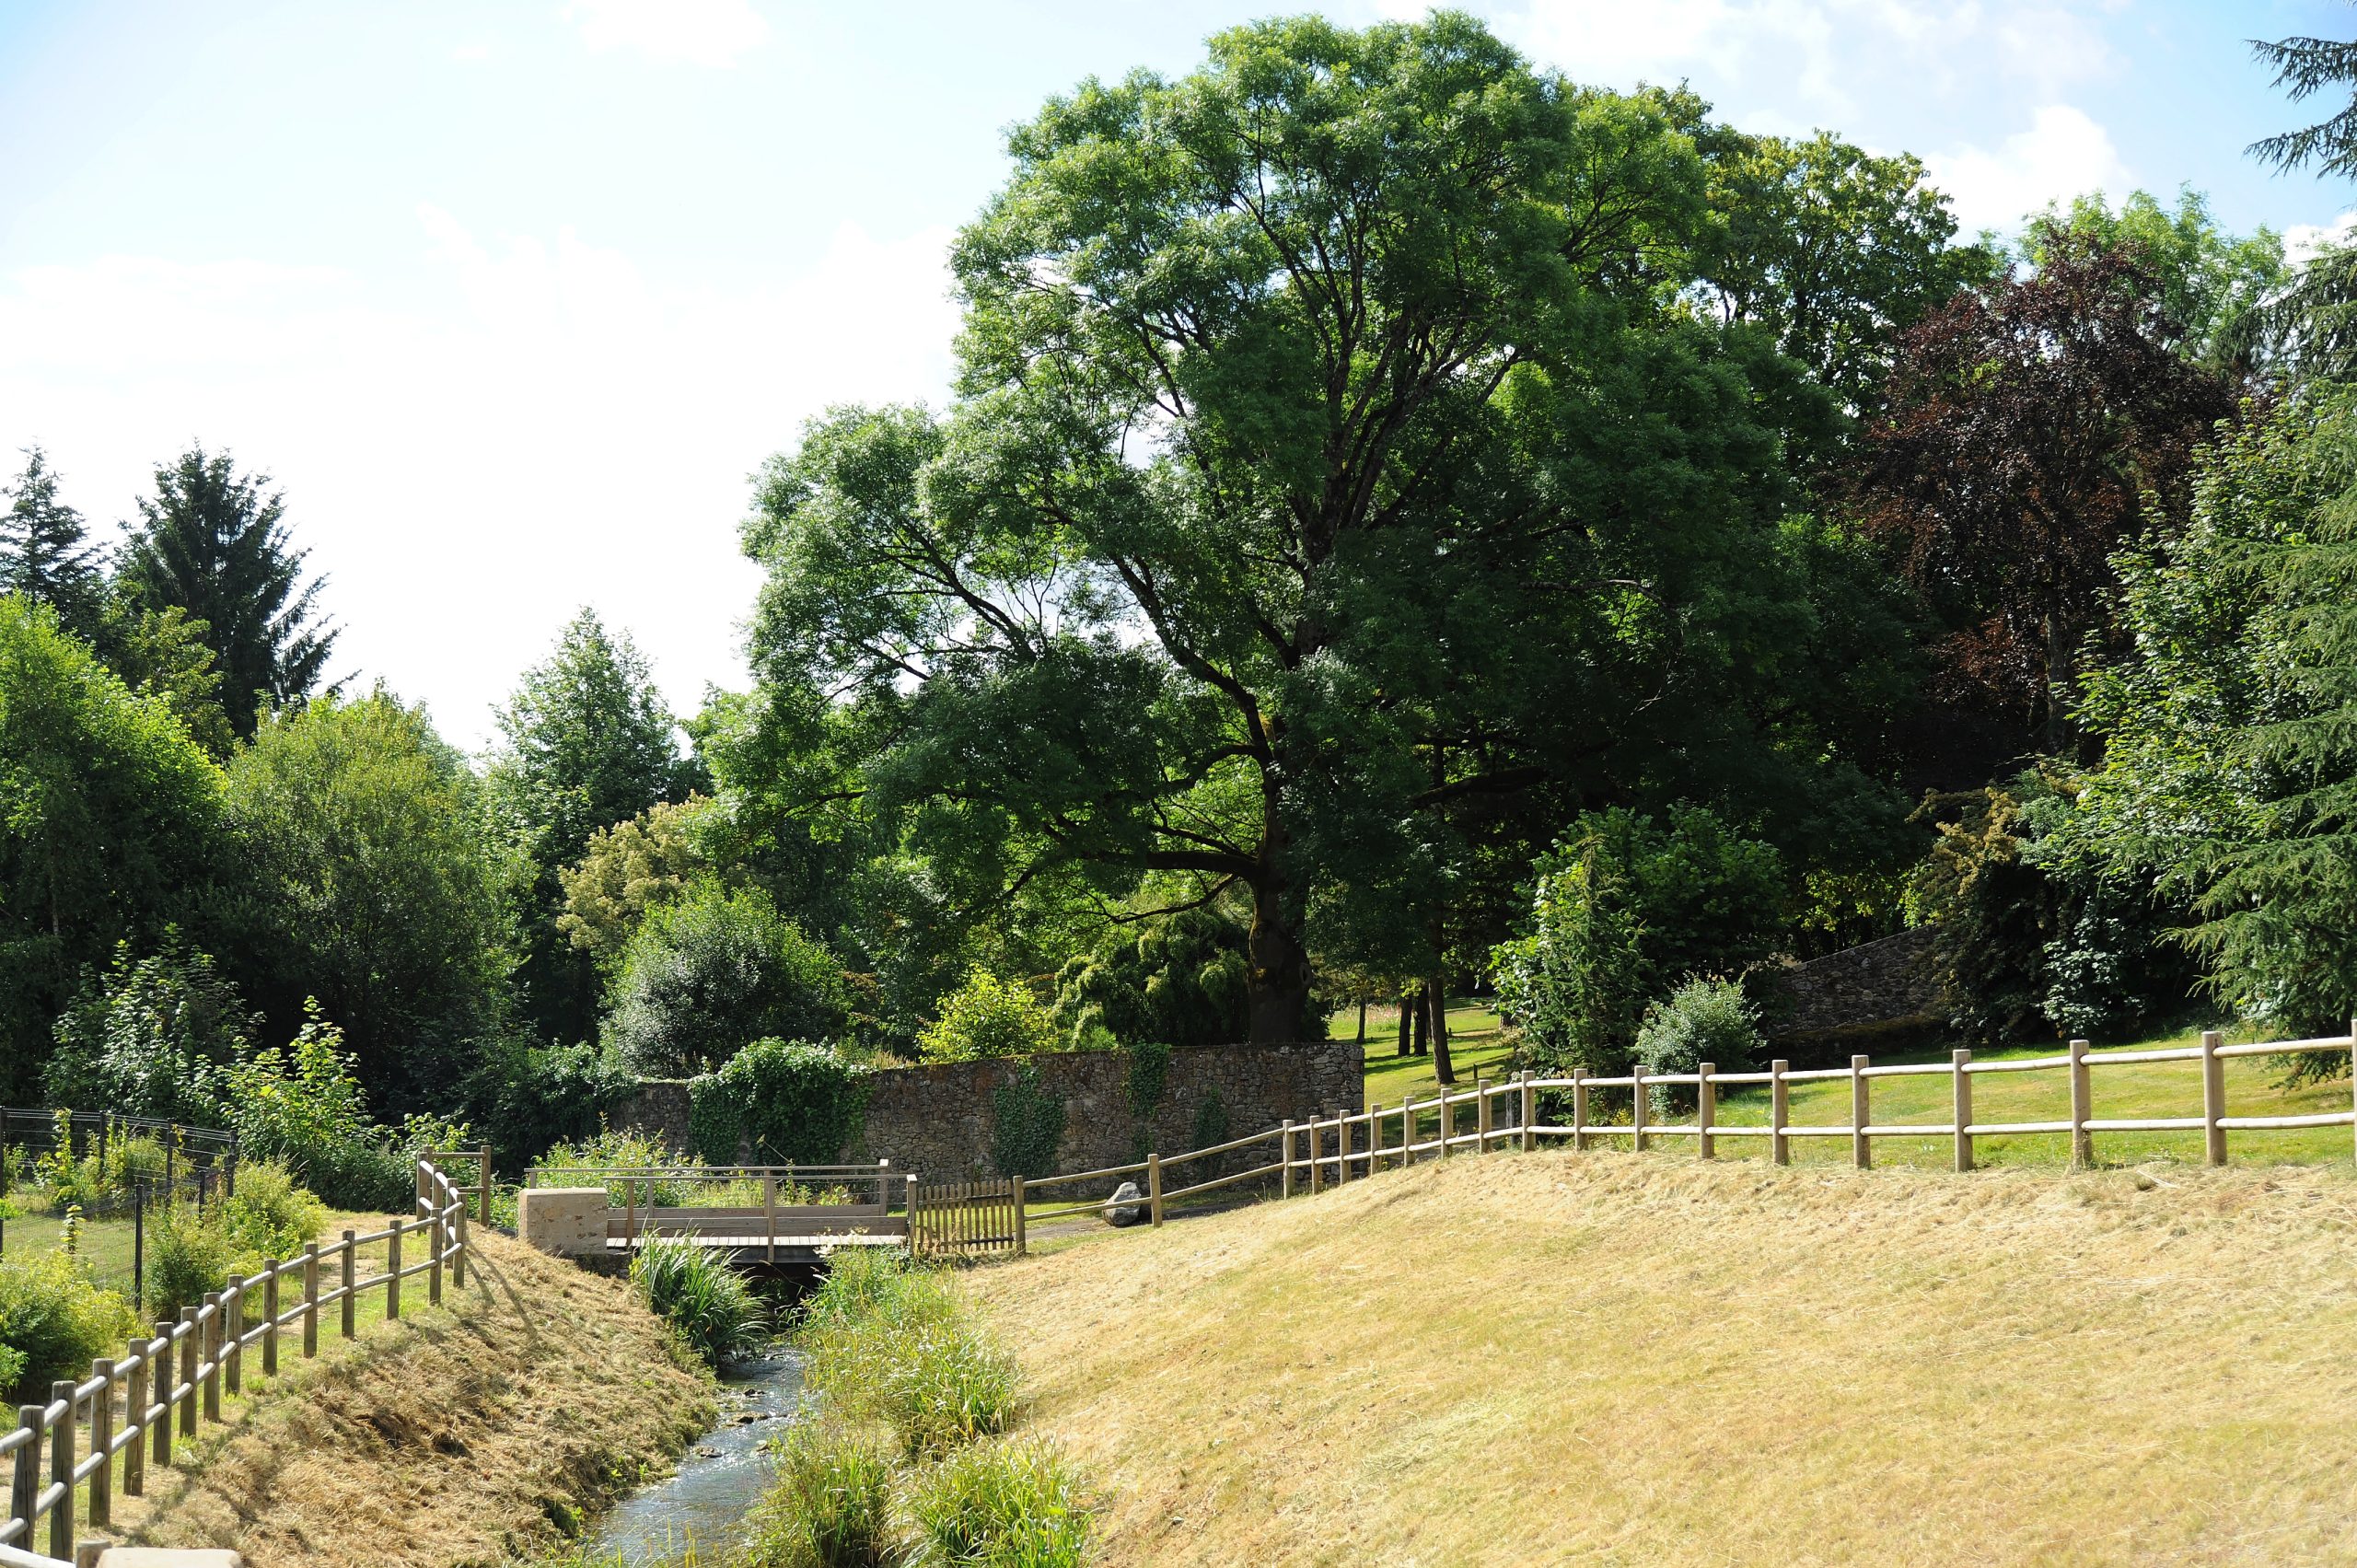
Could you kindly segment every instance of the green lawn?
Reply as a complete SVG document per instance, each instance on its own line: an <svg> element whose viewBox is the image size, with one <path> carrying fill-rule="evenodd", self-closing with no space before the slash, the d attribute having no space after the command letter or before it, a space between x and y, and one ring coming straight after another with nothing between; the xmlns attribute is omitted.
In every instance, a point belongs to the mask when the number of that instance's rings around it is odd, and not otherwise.
<svg viewBox="0 0 2357 1568"><path fill-rule="evenodd" d="M1397 1056L1397 1006L1387 1005L1369 1008L1363 1103L1394 1105L1409 1095L1423 1098L1439 1092L1431 1055ZM1470 998L1451 1003L1447 1015L1453 1068L1458 1084L1469 1087L1477 1074L1496 1077L1510 1070L1498 1016L1487 1005ZM1358 1015L1354 1005L1334 1014L1329 1024L1329 1039L1354 1039Z"/></svg>
<svg viewBox="0 0 2357 1568"><path fill-rule="evenodd" d="M133 1221L127 1217L84 1221L77 1249L99 1283L130 1295L133 1278ZM45 1214L9 1218L0 1225L0 1257L20 1259L52 1250L59 1245L64 1223L61 1217Z"/></svg>

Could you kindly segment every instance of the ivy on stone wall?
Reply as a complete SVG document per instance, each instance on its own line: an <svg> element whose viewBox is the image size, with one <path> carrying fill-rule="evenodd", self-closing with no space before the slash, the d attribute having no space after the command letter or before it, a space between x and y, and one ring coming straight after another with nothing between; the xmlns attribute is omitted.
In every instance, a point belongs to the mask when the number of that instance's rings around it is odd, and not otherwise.
<svg viewBox="0 0 2357 1568"><path fill-rule="evenodd" d="M772 1040L747 1046L718 1071L691 1081L690 1136L697 1153L709 1163L726 1165L737 1162L740 1144L749 1146L753 1163L816 1164L832 1162L858 1139L864 1125L869 1069L847 1061L831 1046Z"/></svg>
<svg viewBox="0 0 2357 1568"><path fill-rule="evenodd" d="M1121 1048L1126 1065L1127 1098L1133 1122L1132 1158L1142 1161L1152 1145L1151 1122L1165 1096L1173 1047L1166 1043L1147 1042Z"/></svg>
<svg viewBox="0 0 2357 1568"><path fill-rule="evenodd" d="M1231 1135L1229 1118L1225 1108L1216 1090L1210 1090L1198 1103L1193 1120L1191 1149L1203 1149L1226 1142Z"/></svg>
<svg viewBox="0 0 2357 1568"><path fill-rule="evenodd" d="M999 1176L1036 1178L1053 1174L1065 1122L1065 1102L1044 1086L1035 1068L1028 1062L1016 1066L1008 1081L993 1091L993 1158Z"/></svg>

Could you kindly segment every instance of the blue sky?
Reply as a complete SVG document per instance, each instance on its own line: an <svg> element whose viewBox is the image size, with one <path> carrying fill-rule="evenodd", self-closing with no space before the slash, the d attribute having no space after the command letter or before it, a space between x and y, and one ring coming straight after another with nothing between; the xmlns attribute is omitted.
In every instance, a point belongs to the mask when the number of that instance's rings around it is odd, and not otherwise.
<svg viewBox="0 0 2357 1568"><path fill-rule="evenodd" d="M737 630L757 580L734 546L749 470L830 402L942 397L954 327L942 250L1002 177L1000 132L1086 75L1188 68L1204 35L1264 7L1166 4L789 5L764 0L552 0L532 4L0 3L0 451L46 445L75 504L102 527L127 516L154 463L198 438L277 476L344 634L344 667L428 703L451 739L481 745L495 703L581 603L636 633L677 707L692 708L706 683L742 684ZM1738 125L1784 133L1828 126L1872 148L1923 156L1969 226L2011 228L2025 211L2084 190L2202 188L2228 226L2300 230L2334 223L2357 199L2343 184L2265 174L2241 148L2295 120L2242 41L2303 31L2350 35L2357 11L2328 0L1522 0L1477 9L1540 63L1602 85L1689 79ZM1354 22L1421 8L1369 0L1326 9Z"/></svg>

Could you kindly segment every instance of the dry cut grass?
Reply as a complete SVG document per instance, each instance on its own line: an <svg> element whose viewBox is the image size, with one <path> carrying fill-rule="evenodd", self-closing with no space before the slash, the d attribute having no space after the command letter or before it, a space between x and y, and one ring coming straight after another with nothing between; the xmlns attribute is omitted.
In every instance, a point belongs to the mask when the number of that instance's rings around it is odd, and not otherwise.
<svg viewBox="0 0 2357 1568"><path fill-rule="evenodd" d="M323 1314L321 1357L304 1364L296 1337L282 1348L280 1379L256 1389L259 1353L248 1355L249 1399L166 1474L150 1469L147 1504L118 1504L129 1540L139 1545L239 1548L250 1568L330 1562L427 1568L493 1562L555 1542L586 1511L660 1467L709 1423L714 1411L707 1379L672 1358L660 1325L621 1280L594 1275L480 1228L465 1288L447 1287L442 1308L426 1309L423 1278L411 1281L401 1322L366 1321L355 1342L333 1342L332 1313Z"/></svg>
<svg viewBox="0 0 2357 1568"><path fill-rule="evenodd" d="M1112 1563L2129 1563L2357 1562L2357 1177L2343 1168L1939 1173L1703 1165L1688 1156L1568 1152L1469 1157L979 1272L970 1285L1021 1352L1038 1400L1034 1428L1062 1440L1095 1474Z"/></svg>

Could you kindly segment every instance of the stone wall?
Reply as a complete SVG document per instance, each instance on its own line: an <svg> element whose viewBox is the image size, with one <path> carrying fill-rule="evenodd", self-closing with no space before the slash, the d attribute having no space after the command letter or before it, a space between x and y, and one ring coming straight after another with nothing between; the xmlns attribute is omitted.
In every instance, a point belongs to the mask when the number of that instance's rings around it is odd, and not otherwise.
<svg viewBox="0 0 2357 1568"><path fill-rule="evenodd" d="M1064 1124L1055 1168L1071 1172L1132 1162L1152 1149L1171 1156L1194 1147L1206 1102L1215 1098L1226 1130L1215 1142L1363 1104L1362 1050L1354 1040L1289 1045L1208 1047L1172 1051L1159 1103L1146 1127L1139 1127L1130 1107L1129 1056L1105 1051L1041 1054L1028 1059L1043 1090L1063 1101ZM995 1096L1018 1069L1012 1061L993 1060L883 1070L872 1076L862 1136L839 1157L862 1162L888 1157L895 1169L942 1181L994 1175ZM657 1135L675 1149L688 1149L689 1089L681 1081L646 1081L614 1109L612 1124ZM1248 1149L1217 1163L1220 1174L1274 1159L1273 1142L1265 1149ZM1184 1181L1206 1179L1215 1172L1204 1162L1186 1167Z"/></svg>
<svg viewBox="0 0 2357 1568"><path fill-rule="evenodd" d="M1789 963L1760 977L1771 1043L1794 1063L1918 1046L1935 1039L1945 1030L1946 1009L1933 959L1934 929L1926 925L1804 963Z"/></svg>

